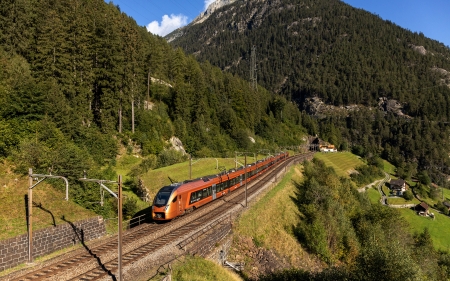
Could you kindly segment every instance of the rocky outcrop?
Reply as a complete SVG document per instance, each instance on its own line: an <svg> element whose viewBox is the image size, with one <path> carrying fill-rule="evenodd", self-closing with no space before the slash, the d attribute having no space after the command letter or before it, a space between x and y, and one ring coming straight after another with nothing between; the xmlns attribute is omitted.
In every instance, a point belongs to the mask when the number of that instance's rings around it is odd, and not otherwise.
<svg viewBox="0 0 450 281"><path fill-rule="evenodd" d="M385 97L381 97L380 99L379 97L379 102L378 104L380 109L386 112L391 112L399 116L403 116L406 117L408 116L403 113L403 105L399 102L398 101L393 99L389 99Z"/></svg>
<svg viewBox="0 0 450 281"><path fill-rule="evenodd" d="M183 153L183 155L187 153L186 152L182 143L181 140L174 136L169 140L172 147L172 149Z"/></svg>
<svg viewBox="0 0 450 281"><path fill-rule="evenodd" d="M422 55L426 55L427 53L427 51L424 46L419 46L411 45L412 49L421 54Z"/></svg>
<svg viewBox="0 0 450 281"><path fill-rule="evenodd" d="M196 24L201 23L204 21L212 14L218 9L222 7L233 3L238 0L216 0L216 1L210 4L206 10L193 20L192 24Z"/></svg>

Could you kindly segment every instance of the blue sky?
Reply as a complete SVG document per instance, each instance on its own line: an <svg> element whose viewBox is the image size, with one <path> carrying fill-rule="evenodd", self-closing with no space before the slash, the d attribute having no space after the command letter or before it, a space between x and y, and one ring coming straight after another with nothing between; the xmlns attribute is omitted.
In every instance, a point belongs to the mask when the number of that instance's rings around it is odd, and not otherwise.
<svg viewBox="0 0 450 281"><path fill-rule="evenodd" d="M404 28L408 29L414 32L423 32L425 36L439 41L443 43L447 46L450 46L450 0L344 0L342 1L354 7L363 9L378 15L383 19L389 20ZM185 25L192 21L195 17L205 10L207 5L213 2L212 0L113 0L114 5L119 5L122 11L134 18L139 25L146 26L150 32L163 36L177 28Z"/></svg>

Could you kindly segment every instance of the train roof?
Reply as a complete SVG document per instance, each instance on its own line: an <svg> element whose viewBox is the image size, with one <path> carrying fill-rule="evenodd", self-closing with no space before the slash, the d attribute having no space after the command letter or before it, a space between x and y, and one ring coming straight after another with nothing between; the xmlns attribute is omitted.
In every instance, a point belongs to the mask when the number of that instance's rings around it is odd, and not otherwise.
<svg viewBox="0 0 450 281"><path fill-rule="evenodd" d="M222 172L218 174L210 175L190 180L186 180L182 182L163 187L161 190L166 189L163 191L169 191L171 192L176 189L180 192L184 192L193 189L199 188L203 186L209 186L211 181L217 179L217 182L219 182L220 177L238 172L239 172L245 168L242 166L238 168L233 168L227 171ZM256 163L260 163L273 160L273 156L260 160L259 159ZM247 163L247 167L255 166L255 163Z"/></svg>

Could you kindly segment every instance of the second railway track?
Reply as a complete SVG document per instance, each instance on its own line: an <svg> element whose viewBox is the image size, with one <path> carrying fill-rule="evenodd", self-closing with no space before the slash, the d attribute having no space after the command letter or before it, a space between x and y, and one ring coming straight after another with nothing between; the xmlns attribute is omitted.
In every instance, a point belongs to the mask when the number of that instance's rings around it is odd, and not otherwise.
<svg viewBox="0 0 450 281"><path fill-rule="evenodd" d="M229 216L227 212L235 212L242 209L245 199L244 188L240 188L224 197L218 199L188 215L183 216L165 224L145 224L126 232L123 237L122 248L122 264L124 280L133 280L127 277L134 273L133 266L137 266L147 257L153 261L158 260L163 264L166 259L157 259L158 251L169 245L173 245L171 251L175 251L174 246L201 229L225 216ZM87 246L70 254L65 258L56 258L43 264L37 269L6 276L5 280L118 280L118 266L117 237L111 237L98 246ZM247 197L251 198L257 193L278 179L286 168L294 163L298 163L311 158L313 154L307 153L291 157L257 180L248 184ZM153 263L152 267L159 265ZM159 255L164 254L163 250Z"/></svg>

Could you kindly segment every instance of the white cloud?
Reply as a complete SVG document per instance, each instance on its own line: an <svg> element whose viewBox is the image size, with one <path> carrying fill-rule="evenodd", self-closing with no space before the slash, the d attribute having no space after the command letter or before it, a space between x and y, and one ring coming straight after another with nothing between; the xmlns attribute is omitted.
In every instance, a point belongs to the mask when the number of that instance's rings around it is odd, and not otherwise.
<svg viewBox="0 0 450 281"><path fill-rule="evenodd" d="M154 21L147 25L147 30L152 33L157 35L164 36L168 34L174 30L178 28L186 25L188 21L188 17L183 15L182 14L178 15L171 14L170 16L166 15L165 14L162 18L161 24L156 21Z"/></svg>
<svg viewBox="0 0 450 281"><path fill-rule="evenodd" d="M214 2L216 1L214 0L204 0L204 5L205 3L204 10L205 11L206 11L209 5L213 3Z"/></svg>

